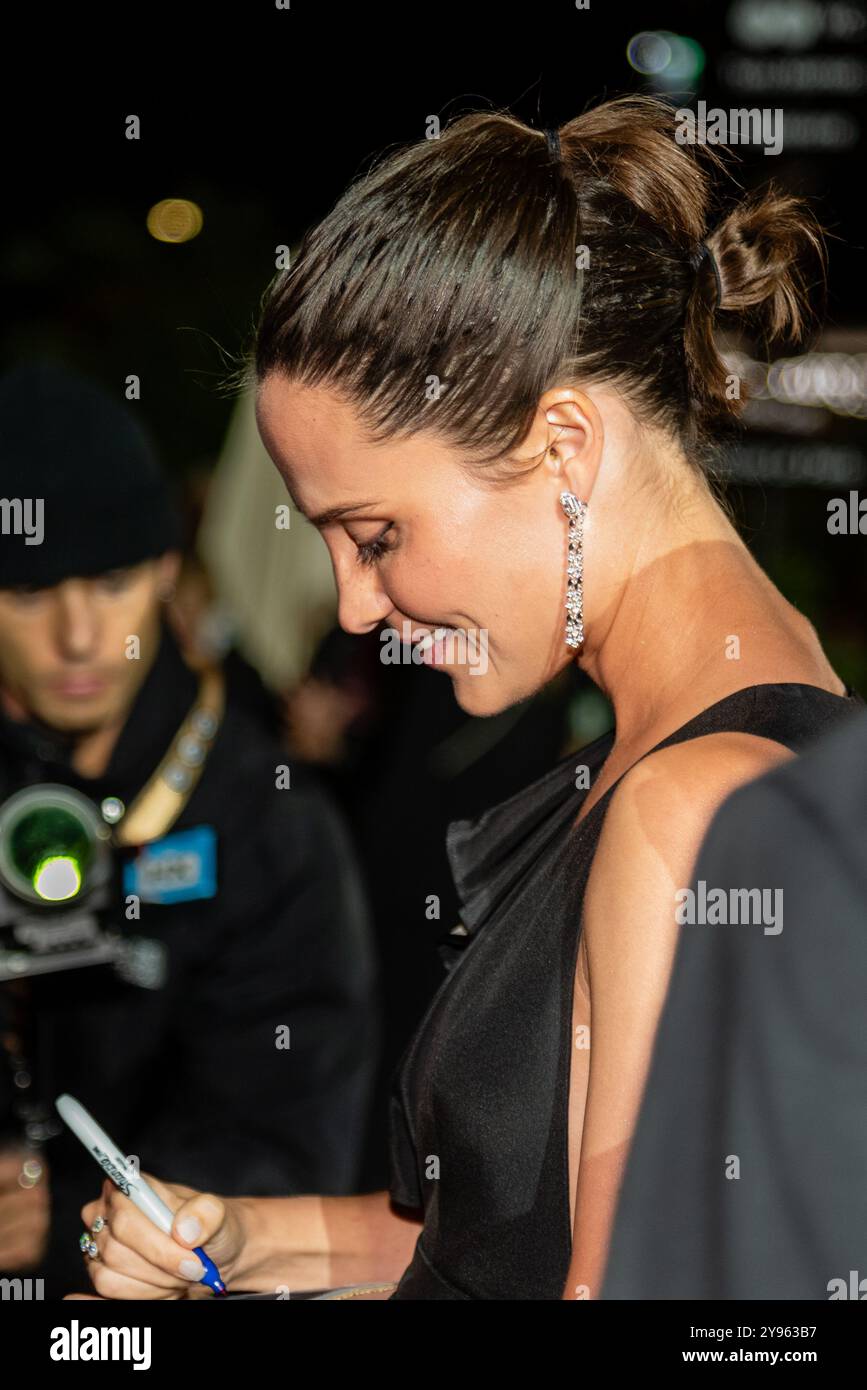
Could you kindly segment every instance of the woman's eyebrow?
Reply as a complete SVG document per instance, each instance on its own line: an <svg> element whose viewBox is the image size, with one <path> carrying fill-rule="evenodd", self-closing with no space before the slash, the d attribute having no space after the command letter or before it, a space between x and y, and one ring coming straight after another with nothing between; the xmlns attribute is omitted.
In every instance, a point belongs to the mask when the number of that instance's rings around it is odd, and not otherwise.
<svg viewBox="0 0 867 1390"><path fill-rule="evenodd" d="M329 508L317 514L308 517L309 522L316 527L321 527L340 520L345 516L350 513L379 505L377 501L358 501L360 502L349 503Z"/></svg>

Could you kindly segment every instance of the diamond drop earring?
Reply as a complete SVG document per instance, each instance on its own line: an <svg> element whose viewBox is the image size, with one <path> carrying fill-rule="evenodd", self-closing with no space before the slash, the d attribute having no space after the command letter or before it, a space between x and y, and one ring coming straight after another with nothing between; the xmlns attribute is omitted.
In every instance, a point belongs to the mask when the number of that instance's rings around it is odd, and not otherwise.
<svg viewBox="0 0 867 1390"><path fill-rule="evenodd" d="M567 615L565 637L566 644L576 649L584 642L583 601L583 525L588 505L566 490L560 494L561 505L569 521L567 576L567 594L565 604Z"/></svg>

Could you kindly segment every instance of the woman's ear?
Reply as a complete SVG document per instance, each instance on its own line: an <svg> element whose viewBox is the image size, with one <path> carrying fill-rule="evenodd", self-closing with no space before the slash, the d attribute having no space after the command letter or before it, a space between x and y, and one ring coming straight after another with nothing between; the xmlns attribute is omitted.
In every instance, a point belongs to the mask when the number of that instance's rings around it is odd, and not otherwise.
<svg viewBox="0 0 867 1390"><path fill-rule="evenodd" d="M566 388L552 391L542 398L540 405L544 412L548 438L545 466L554 476L559 486L565 487L586 502L589 498L601 459L604 430L601 414L591 399L582 392Z"/></svg>

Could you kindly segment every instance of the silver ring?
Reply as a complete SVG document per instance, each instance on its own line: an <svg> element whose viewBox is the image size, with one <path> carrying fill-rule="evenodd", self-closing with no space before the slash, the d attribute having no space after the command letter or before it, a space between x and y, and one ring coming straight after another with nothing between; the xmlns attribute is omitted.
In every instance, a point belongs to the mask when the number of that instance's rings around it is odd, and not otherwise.
<svg viewBox="0 0 867 1390"><path fill-rule="evenodd" d="M98 1248L95 1241L92 1238L90 1232L84 1232L79 1239L79 1245L82 1253L86 1254L92 1259L97 1259L99 1254Z"/></svg>
<svg viewBox="0 0 867 1390"><path fill-rule="evenodd" d="M79 1239L80 1250L94 1260L99 1257L98 1247L93 1237L108 1226L108 1222L102 1215L98 1215L89 1231L83 1232Z"/></svg>

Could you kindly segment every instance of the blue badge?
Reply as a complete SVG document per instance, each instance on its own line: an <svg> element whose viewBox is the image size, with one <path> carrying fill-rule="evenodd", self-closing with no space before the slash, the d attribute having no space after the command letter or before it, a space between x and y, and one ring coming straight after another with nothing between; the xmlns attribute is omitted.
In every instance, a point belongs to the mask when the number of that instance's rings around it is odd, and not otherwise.
<svg viewBox="0 0 867 1390"><path fill-rule="evenodd" d="M216 830L210 826L199 826L170 835L140 847L134 858L123 865L123 889L125 895L134 894L142 901L165 904L213 897L216 892Z"/></svg>

